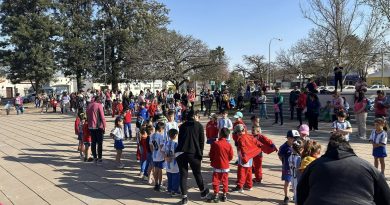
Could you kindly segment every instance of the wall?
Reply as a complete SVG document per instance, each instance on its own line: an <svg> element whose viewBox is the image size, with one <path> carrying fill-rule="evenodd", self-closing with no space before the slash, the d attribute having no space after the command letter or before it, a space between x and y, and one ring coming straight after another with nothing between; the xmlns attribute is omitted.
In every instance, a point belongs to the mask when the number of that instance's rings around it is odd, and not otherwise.
<svg viewBox="0 0 390 205"><path fill-rule="evenodd" d="M380 77L367 77L367 81L368 85L381 84L381 82L382 78ZM384 77L383 80L383 84L388 87L390 84L390 77Z"/></svg>

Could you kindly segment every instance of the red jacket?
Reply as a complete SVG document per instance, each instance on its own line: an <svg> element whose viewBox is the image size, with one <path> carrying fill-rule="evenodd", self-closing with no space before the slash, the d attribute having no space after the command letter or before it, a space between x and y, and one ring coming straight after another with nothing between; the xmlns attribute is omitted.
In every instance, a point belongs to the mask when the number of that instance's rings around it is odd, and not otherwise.
<svg viewBox="0 0 390 205"><path fill-rule="evenodd" d="M152 103L149 107L148 109L149 115L150 116L154 116L157 109L157 105L158 106L156 103Z"/></svg>
<svg viewBox="0 0 390 205"><path fill-rule="evenodd" d="M261 148L263 144L251 135L247 134L244 134L238 138L237 142L238 146L237 145L239 153L241 153L241 158L243 163L246 163L251 159L256 156L261 152Z"/></svg>
<svg viewBox="0 0 390 205"><path fill-rule="evenodd" d="M86 121L83 126L83 142L91 142L92 140L92 138L88 127L88 123Z"/></svg>
<svg viewBox="0 0 390 205"><path fill-rule="evenodd" d="M297 107L301 109L304 109L306 106L307 99L307 95L304 93L300 93L297 101Z"/></svg>
<svg viewBox="0 0 390 205"><path fill-rule="evenodd" d="M216 138L218 138L218 133L219 131L217 125L218 123L213 121L209 121L206 126L206 135L207 139Z"/></svg>
<svg viewBox="0 0 390 205"><path fill-rule="evenodd" d="M121 115L123 112L123 104L122 103L118 103L117 105L117 109L118 115Z"/></svg>
<svg viewBox="0 0 390 205"><path fill-rule="evenodd" d="M218 169L229 169L229 163L233 158L233 149L230 143L224 138L220 138L220 139L212 144L211 147L209 155L212 167Z"/></svg>
<svg viewBox="0 0 390 205"><path fill-rule="evenodd" d="M87 113L88 124L90 129L95 129L99 128L105 130L106 126L106 122L105 118L102 104L95 102L88 104Z"/></svg>
<svg viewBox="0 0 390 205"><path fill-rule="evenodd" d="M233 124L233 130L235 126L239 124L242 124L244 126L245 132L246 134L247 132L247 127L243 121L241 120L237 120L239 121L235 121ZM238 136L235 134L231 135L233 136L233 140L236 142L237 142Z"/></svg>
<svg viewBox="0 0 390 205"><path fill-rule="evenodd" d="M77 116L75 122L74 127L75 131L75 135L78 135L79 133L80 118L78 117Z"/></svg>
<svg viewBox="0 0 390 205"><path fill-rule="evenodd" d="M131 123L132 119L132 116L131 111L128 111L124 113L124 123Z"/></svg>
<svg viewBox="0 0 390 205"><path fill-rule="evenodd" d="M269 154L275 151L277 151L277 149L272 140L265 136L260 134L256 135L253 137L255 138L261 143L262 143L261 149L263 153Z"/></svg>

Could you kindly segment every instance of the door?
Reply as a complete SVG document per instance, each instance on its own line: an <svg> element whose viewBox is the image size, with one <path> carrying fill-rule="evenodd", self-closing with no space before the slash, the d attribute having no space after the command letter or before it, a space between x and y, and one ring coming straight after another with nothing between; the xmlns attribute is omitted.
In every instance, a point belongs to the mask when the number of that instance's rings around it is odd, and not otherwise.
<svg viewBox="0 0 390 205"><path fill-rule="evenodd" d="M6 87L6 98L13 98L13 88L11 87Z"/></svg>

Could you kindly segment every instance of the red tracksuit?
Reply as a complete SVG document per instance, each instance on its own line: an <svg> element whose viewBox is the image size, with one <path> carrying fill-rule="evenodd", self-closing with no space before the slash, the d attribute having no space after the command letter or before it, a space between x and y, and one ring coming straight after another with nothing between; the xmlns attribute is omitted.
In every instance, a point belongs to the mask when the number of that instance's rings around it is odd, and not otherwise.
<svg viewBox="0 0 390 205"><path fill-rule="evenodd" d="M255 176L255 181L261 181L262 179L262 168L263 152L260 152L260 154L254 157L253 160L253 169ZM273 141L266 137L266 136L259 134L254 136L256 139L264 145L269 146L274 146Z"/></svg>
<svg viewBox="0 0 390 205"><path fill-rule="evenodd" d="M234 122L233 125L233 129L236 125L241 124L244 126L245 132L246 134L247 132L247 127L243 121L242 120L238 120ZM238 137L236 134L233 134L232 136L235 143L237 143Z"/></svg>
<svg viewBox="0 0 390 205"><path fill-rule="evenodd" d="M239 136L237 140L237 148L239 156L238 164L237 177L237 186L241 188L252 188L253 186L252 175L252 171L253 159L249 159L247 163L251 167L245 167L242 165L246 162L242 162L243 154L244 152L245 154L246 149L250 147L257 146L253 144L253 140L251 140L252 136L248 134L244 134L240 136Z"/></svg>
<svg viewBox="0 0 390 205"><path fill-rule="evenodd" d="M220 138L220 139L212 144L211 147L209 155L211 163L211 165L214 169L212 180L213 189L215 194L219 194L219 186L221 182L223 186L223 193L227 193L228 191L228 179L229 163L233 158L233 149L229 142L224 138Z"/></svg>
<svg viewBox="0 0 390 205"><path fill-rule="evenodd" d="M217 127L218 123L215 120L215 122L212 120L208 122L206 126L206 133L207 141L210 145L212 140L213 141L217 139L218 138L218 134L219 130L218 129L218 125Z"/></svg>

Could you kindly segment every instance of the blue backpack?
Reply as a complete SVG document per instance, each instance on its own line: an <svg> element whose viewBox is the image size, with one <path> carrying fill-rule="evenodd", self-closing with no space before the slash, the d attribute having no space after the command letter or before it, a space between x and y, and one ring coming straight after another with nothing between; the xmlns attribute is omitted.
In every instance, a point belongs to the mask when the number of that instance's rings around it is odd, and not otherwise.
<svg viewBox="0 0 390 205"><path fill-rule="evenodd" d="M370 99L367 99L366 110L367 111L373 111L374 109L374 100Z"/></svg>

